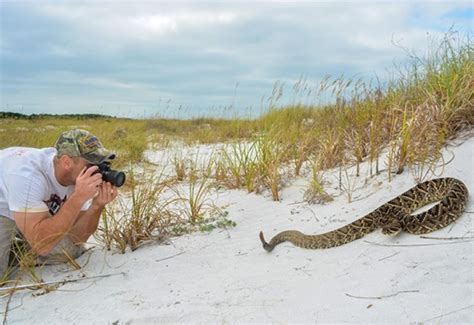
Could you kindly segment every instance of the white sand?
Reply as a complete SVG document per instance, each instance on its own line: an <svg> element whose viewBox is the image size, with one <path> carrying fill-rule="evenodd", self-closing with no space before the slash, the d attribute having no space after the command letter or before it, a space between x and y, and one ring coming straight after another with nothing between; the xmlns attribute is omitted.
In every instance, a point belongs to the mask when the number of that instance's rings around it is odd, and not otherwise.
<svg viewBox="0 0 474 325"><path fill-rule="evenodd" d="M84 267L81 273L66 266L46 266L41 273L46 281L78 278L83 274L91 276L123 272L123 275L65 284L55 291L39 296L34 296L35 291L22 291L15 294L10 301L7 320L9 324L41 323L46 324L97 323L101 324L188 323L415 323L474 323L473 273L473 226L474 199L470 198L466 213L453 225L429 235L435 237L468 237L462 240L435 240L407 234L394 238L387 237L377 231L347 245L326 250L305 250L286 243L280 245L271 253L263 251L257 234L262 229L267 238L284 229L299 229L309 233L320 233L337 228L362 216L415 184L412 175L407 171L389 183L385 172L354 192L354 202L349 204L343 194L327 205L309 205L303 202L304 179L296 179L282 191L282 202L275 202L267 195L248 194L243 191L221 191L215 201L220 205L228 204L229 218L237 223L237 227L227 230L216 229L210 233L195 233L171 239L172 245L149 245L130 253L120 254L96 249L77 260ZM446 158L454 152L455 157L442 175L457 177L466 183L470 191L474 193L473 165L474 137L457 147L447 147ZM332 193L336 193L335 173L327 175ZM8 299L2 298L2 313Z"/></svg>

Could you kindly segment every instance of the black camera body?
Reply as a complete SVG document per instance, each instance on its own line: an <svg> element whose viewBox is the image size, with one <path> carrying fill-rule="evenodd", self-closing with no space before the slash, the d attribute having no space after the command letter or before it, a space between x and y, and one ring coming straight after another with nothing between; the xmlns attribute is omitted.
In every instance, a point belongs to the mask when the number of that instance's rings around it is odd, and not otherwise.
<svg viewBox="0 0 474 325"><path fill-rule="evenodd" d="M103 162L99 164L98 163L98 168L97 172L101 173L103 182L104 181L109 182L114 186L116 187L120 187L124 184L126 177L124 172L119 171L111 169L110 164L110 162Z"/></svg>

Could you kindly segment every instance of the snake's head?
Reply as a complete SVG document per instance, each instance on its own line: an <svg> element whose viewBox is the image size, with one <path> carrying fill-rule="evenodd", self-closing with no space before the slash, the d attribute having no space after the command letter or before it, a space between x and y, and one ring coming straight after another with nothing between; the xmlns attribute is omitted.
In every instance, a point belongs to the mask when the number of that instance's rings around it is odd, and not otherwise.
<svg viewBox="0 0 474 325"><path fill-rule="evenodd" d="M259 236L260 239L262 243L263 248L267 251L270 252L272 251L274 247L269 244L266 242L262 231L260 231Z"/></svg>

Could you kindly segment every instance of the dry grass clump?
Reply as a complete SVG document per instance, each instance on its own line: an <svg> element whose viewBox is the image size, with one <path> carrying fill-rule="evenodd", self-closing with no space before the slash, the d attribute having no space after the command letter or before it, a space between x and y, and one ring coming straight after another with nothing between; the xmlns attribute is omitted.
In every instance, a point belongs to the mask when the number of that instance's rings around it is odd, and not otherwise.
<svg viewBox="0 0 474 325"><path fill-rule="evenodd" d="M249 192L260 192L264 189L270 190L273 199L276 201L280 200L279 195L279 191L282 185L282 178L284 173L282 169L288 160L288 147L285 143L278 142L273 134L266 134L262 133L255 136L252 141L235 143L230 144L218 153L214 159L215 171L214 176L216 181L229 188L244 188Z"/></svg>
<svg viewBox="0 0 474 325"><path fill-rule="evenodd" d="M191 168L186 167L182 176L169 173L170 168L165 165L158 171L154 165L152 170L144 169L139 175L135 173L136 167L130 167L127 173L127 188L112 205L108 206L104 212L101 223L95 234L96 240L108 249L116 249L123 253L129 248L132 252L145 243L164 240L171 236L178 235L197 229L210 219L217 220L216 215L223 215L223 211L215 205L211 197L214 192L214 181L211 177L213 163L212 160L198 164L199 153L194 161L186 160L186 163L192 162ZM178 161L176 154L171 160ZM182 161L179 165L185 164Z"/></svg>
<svg viewBox="0 0 474 325"><path fill-rule="evenodd" d="M333 198L325 191L324 186L324 175L325 171L322 167L322 162L324 159L321 155L317 155L312 157L313 161L310 161L311 173L309 184L304 194L304 200L311 204L324 204L333 200Z"/></svg>
<svg viewBox="0 0 474 325"><path fill-rule="evenodd" d="M103 245L109 250L113 248L117 249L123 253L129 248L133 251L139 247L143 242L160 239L169 234L174 226L183 222L183 218L172 210L170 207L172 200L164 194L171 185L172 180L167 180L162 177L162 174L153 176L142 181L134 175L133 170L129 170L127 174L129 190L121 195L113 205L107 207L104 211L101 222L98 229L94 235L96 240Z"/></svg>

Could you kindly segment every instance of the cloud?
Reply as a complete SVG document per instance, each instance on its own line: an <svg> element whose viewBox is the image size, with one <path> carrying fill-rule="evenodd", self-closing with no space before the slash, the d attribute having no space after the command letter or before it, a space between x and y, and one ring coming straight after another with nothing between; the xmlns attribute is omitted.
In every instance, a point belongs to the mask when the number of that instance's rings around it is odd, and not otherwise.
<svg viewBox="0 0 474 325"><path fill-rule="evenodd" d="M194 6L173 6L158 4L151 2L140 3L128 2L103 2L93 3L41 5L35 9L43 15L78 27L81 32L89 31L100 39L124 43L136 41L157 41L163 37L171 37L175 34L195 29L219 28L219 26L231 23L237 18L236 13L226 10L204 9Z"/></svg>
<svg viewBox="0 0 474 325"><path fill-rule="evenodd" d="M375 2L251 1L214 2L190 1L169 2L165 1L49 1L37 2L1 3L2 29L0 41L1 66L0 109L22 107L26 110L52 110L63 106L78 112L101 110L113 113L120 107L128 107L123 114L128 114L130 108L136 106L152 115L165 102L171 101L175 108L185 105L195 114L204 114L211 108L233 105L239 110L249 106L260 108L262 96L269 96L275 81L281 81L291 86L303 75L315 84L326 75L368 78L384 75L386 70L393 67L393 60L405 58L403 47L423 53L428 48L431 37L441 37L451 25L472 32L472 22L466 12L472 12L470 2L424 1Z"/></svg>

